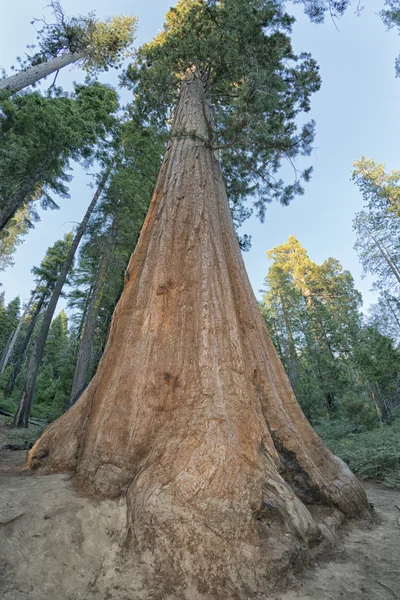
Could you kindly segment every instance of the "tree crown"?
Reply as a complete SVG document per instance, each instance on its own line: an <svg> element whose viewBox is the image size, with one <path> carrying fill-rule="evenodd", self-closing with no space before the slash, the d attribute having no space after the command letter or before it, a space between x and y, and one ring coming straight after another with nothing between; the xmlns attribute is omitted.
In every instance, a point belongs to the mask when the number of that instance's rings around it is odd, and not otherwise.
<svg viewBox="0 0 400 600"><path fill-rule="evenodd" d="M104 21L97 20L93 12L86 16L67 17L58 0L54 0L49 4L53 10L54 22L48 23L44 20L34 20L31 24L40 23L41 27L38 31L38 51L28 58L27 63L32 65L41 63L69 52L85 54L82 58L82 66L89 72L107 70L111 67L118 67L122 59L129 55L129 49L134 40L137 24L137 18L132 15L125 16L117 15Z"/></svg>
<svg viewBox="0 0 400 600"><path fill-rule="evenodd" d="M180 83L187 68L194 65L201 75L216 118L212 147L220 151L231 206L236 224L240 224L251 213L243 206L246 195L254 196L258 216L263 220L266 202L276 199L286 206L295 195L304 192L300 181L310 178L311 168L300 172L294 167L295 182L287 186L277 175L284 157L292 163L298 154L310 154L315 125L312 121L299 128L298 116L310 110L310 95L320 87L320 80L316 63L308 54L294 55L289 36L294 19L283 11L279 0L228 0L221 2L210 0L182 0L167 13L163 31L151 42L138 49L134 63L128 69L124 82L132 86L135 93L135 108L148 120L166 124L177 101Z"/></svg>

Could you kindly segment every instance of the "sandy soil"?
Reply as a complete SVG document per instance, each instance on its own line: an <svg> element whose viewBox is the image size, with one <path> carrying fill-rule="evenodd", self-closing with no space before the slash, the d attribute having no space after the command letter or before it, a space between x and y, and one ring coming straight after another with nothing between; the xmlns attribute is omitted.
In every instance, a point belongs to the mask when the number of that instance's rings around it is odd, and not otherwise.
<svg viewBox="0 0 400 600"><path fill-rule="evenodd" d="M133 573L122 566L119 550L122 541L115 532L123 530L125 519L125 503L123 498L118 501L95 501L77 494L68 475L37 476L20 471L14 466L24 462L25 452L0 451L0 597L5 600L148 600L140 582L133 583ZM341 530L336 547L318 558L301 579L293 579L286 591L271 593L256 600L383 600L400 597L400 532L399 519L400 493L371 482L365 485L370 500L375 506L378 523L351 523Z"/></svg>

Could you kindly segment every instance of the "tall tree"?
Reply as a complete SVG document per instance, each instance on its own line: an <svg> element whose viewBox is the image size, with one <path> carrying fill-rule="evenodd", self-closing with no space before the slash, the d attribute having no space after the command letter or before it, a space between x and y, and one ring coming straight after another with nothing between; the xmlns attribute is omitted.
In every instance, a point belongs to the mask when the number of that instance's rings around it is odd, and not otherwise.
<svg viewBox="0 0 400 600"><path fill-rule="evenodd" d="M30 309L24 320L20 338L16 346L15 355L12 362L13 366L6 387L5 392L8 396L13 390L15 382L24 361L26 352L36 325L38 319L56 283L72 243L72 233L68 233L47 250L43 259L38 267L33 267L32 271L36 285L31 296Z"/></svg>
<svg viewBox="0 0 400 600"><path fill-rule="evenodd" d="M376 304L374 304L370 307L369 314L370 323L382 334L390 338L397 346L400 341L400 300L387 292L385 290L380 296Z"/></svg>
<svg viewBox="0 0 400 600"><path fill-rule="evenodd" d="M71 337L68 327L68 320L64 310L61 310L52 322L45 346L42 361L37 380L36 397L35 403L36 409L49 417L55 418L60 415L67 401L73 372L72 367L73 363L72 356L73 345L74 341Z"/></svg>
<svg viewBox="0 0 400 600"><path fill-rule="evenodd" d="M99 177L97 189L75 234L61 270L53 289L40 326L36 340L34 349L30 358L24 383L22 388L17 411L13 421L13 427L28 427L30 411L35 389L37 376L42 358L47 337L57 304L68 275L73 263L77 249L84 234L91 215L107 183L112 167L107 165Z"/></svg>
<svg viewBox="0 0 400 600"><path fill-rule="evenodd" d="M222 3L184 0L168 13L165 29L152 44L139 51L141 70L137 84L138 103L161 100L152 96L153 85L163 94L165 108L179 80L180 94L170 137L146 221L127 270L125 288L116 309L107 346L94 379L75 405L48 429L29 453L29 466L44 471L75 470L77 485L107 498L126 493L129 539L146 572L147 593L185 599L244 597L264 591L266 583L286 572L292 560L300 565L309 554L309 542L321 540L321 530L305 504L316 502L335 507L348 516L356 516L368 506L363 490L348 468L330 453L304 417L269 338L244 268L230 213L217 148L223 151L221 122L230 128L225 168L237 158L236 183L240 172L244 177L242 190L251 185L245 162L264 175L256 191L262 196L263 184L282 200L294 193L271 180L274 167L292 138L295 114L308 106L309 93L319 85L312 60L295 61L287 34L291 20L272 2L237 0ZM218 109L215 131L211 97ZM303 136L295 139L302 148ZM262 152L267 137L270 145Z"/></svg>
<svg viewBox="0 0 400 600"><path fill-rule="evenodd" d="M48 23L43 20L33 22L40 22L41 28L38 32L38 51L27 58L18 73L0 80L0 91L17 92L29 86L71 64L78 63L87 71L91 73L106 70L119 64L133 42L137 19L133 16L117 16L103 22L96 19L94 13L84 17L66 17L59 0L52 0L49 6L53 9L54 23Z"/></svg>
<svg viewBox="0 0 400 600"><path fill-rule="evenodd" d="M356 235L355 248L357 252L365 274L373 274L376 278L372 287L379 291L382 297L378 304L385 312L388 308L396 318L399 307L398 302L400 298L400 171L386 172L384 165L376 163L373 159L362 158L354 163L353 179L359 188L366 207L356 215L352 225Z"/></svg>
<svg viewBox="0 0 400 600"><path fill-rule="evenodd" d="M6 307L4 304L4 292L0 296L0 350L1 354L0 361L0 371L2 366L6 360L13 337L18 326L19 319L20 305L21 305L19 297L14 298Z"/></svg>
<svg viewBox="0 0 400 600"><path fill-rule="evenodd" d="M8 267L14 265L13 256L18 245L22 243L23 239L31 225L30 218L29 220L30 213L29 206L27 206L17 211L13 218L8 222L8 226L0 232L0 271L4 270Z"/></svg>
<svg viewBox="0 0 400 600"><path fill-rule="evenodd" d="M294 236L290 236L286 243L276 247L267 253L268 257L274 260L266 279L268 291L264 298L264 312L268 324L273 318L276 322L275 330L281 332L281 346L289 348L284 354L284 364L300 401L309 416L321 415L321 403L317 401L316 395L324 398L325 409L331 417L338 411L338 401L350 384L349 379L348 360L361 325L360 314L361 295L355 290L353 279L349 272L343 270L337 260L331 258L318 265L309 258L306 251ZM293 362L296 367L296 380L292 381Z"/></svg>

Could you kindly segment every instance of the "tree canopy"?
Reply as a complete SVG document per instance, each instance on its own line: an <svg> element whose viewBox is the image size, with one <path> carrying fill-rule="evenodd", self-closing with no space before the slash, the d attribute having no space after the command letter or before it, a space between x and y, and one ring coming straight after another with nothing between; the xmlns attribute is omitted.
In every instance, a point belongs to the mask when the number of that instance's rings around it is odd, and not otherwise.
<svg viewBox="0 0 400 600"><path fill-rule="evenodd" d="M290 36L293 19L283 11L280 1L230 0L223 3L206 0L182 0L168 12L163 31L150 43L138 48L135 62L128 68L125 82L130 84L136 96L134 105L139 114L145 115L147 120L166 125L179 94L179 85L186 69L192 66L200 71L215 115L215 127L206 142L220 154L235 223L240 224L252 213L245 205L247 197L254 197L254 207L259 217L264 219L266 203L276 199L286 206L296 194L303 193L302 181L307 181L311 174L311 166L299 173L293 163L297 155L310 155L314 133L314 121L309 122L299 128L297 116L310 110L310 96L321 87L318 67L309 54L295 55L291 47ZM287 185L279 175L280 166L285 158L294 166L294 181Z"/></svg>

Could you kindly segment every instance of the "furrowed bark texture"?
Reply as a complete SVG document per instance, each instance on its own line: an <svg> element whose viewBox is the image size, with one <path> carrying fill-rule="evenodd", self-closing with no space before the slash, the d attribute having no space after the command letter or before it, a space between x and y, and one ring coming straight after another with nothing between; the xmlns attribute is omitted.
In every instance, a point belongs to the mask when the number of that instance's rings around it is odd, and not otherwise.
<svg viewBox="0 0 400 600"><path fill-rule="evenodd" d="M368 506L362 487L343 462L330 453L304 417L272 344L247 277L231 219L222 172L208 141L212 132L212 116L200 78L195 73L184 82L171 136L141 238L129 264L125 289L115 311L108 343L94 379L74 406L46 430L29 454L28 465L44 472L75 470L78 487L106 498L126 493L128 512L128 535L132 556L140 557L139 564L150 572L147 582L148 598L205 599L242 599L264 591L267 583L308 562L309 547L321 540L326 529L313 518L308 506L316 503L332 513L355 517Z"/></svg>

